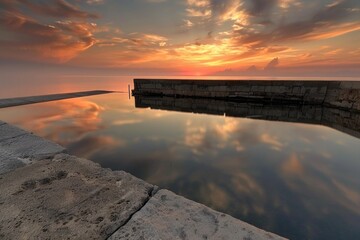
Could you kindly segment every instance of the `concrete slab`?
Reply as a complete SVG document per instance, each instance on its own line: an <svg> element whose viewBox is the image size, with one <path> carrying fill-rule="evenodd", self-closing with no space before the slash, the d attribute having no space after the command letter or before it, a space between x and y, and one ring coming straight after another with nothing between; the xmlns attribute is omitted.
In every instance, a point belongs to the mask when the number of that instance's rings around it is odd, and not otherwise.
<svg viewBox="0 0 360 240"><path fill-rule="evenodd" d="M18 158L6 152L1 152L0 150L0 175L14 170L14 169L25 166L26 165L25 162Z"/></svg>
<svg viewBox="0 0 360 240"><path fill-rule="evenodd" d="M105 239L125 223L137 211L147 202L153 189L153 186L124 172L114 172L102 168L98 165L88 160L78 158L64 154L59 154L52 159L40 161L0 176L0 239Z"/></svg>
<svg viewBox="0 0 360 240"><path fill-rule="evenodd" d="M29 133L25 133L25 134L14 137L0 142L0 151L11 153L15 153L13 155L17 157L24 158L32 160L36 160L38 158L42 158L47 156L51 156L58 153L64 152L66 150L62 146L42 138Z"/></svg>
<svg viewBox="0 0 360 240"><path fill-rule="evenodd" d="M60 153L65 152L65 148L64 148L57 144L47 140L34 135L30 133L11 125L7 124L3 122L0 122L0 175L6 173L38 159L45 158Z"/></svg>
<svg viewBox="0 0 360 240"><path fill-rule="evenodd" d="M109 240L132 239L136 240L145 239L151 240L164 239L189 239L193 240L197 239L232 240L245 239L249 240L254 239L260 240L267 239L285 239L274 234L266 232L262 230L222 213L217 212L205 206L177 195L167 190L159 190L149 201L144 207L133 216L129 222L110 237Z"/></svg>
<svg viewBox="0 0 360 240"><path fill-rule="evenodd" d="M0 123L0 142L2 142L2 141L26 134L27 134L27 132L21 129L11 125L7 124L3 122L3 123L4 124Z"/></svg>
<svg viewBox="0 0 360 240"><path fill-rule="evenodd" d="M59 100L71 98L75 98L80 97L95 95L103 94L112 93L112 91L108 91L96 90L95 91L77 92L73 93L55 94L49 95L33 96L16 98L0 99L0 108L3 108L16 106L30 104L44 102Z"/></svg>

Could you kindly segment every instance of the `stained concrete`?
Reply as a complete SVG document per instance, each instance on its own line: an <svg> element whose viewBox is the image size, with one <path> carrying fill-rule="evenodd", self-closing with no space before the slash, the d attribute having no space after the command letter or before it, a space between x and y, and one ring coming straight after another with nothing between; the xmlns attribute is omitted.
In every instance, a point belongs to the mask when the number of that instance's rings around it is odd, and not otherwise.
<svg viewBox="0 0 360 240"><path fill-rule="evenodd" d="M46 102L59 100L72 98L83 97L87 96L103 94L112 93L112 91L108 91L97 90L93 91L77 92L73 93L55 94L50 95L34 96L16 98L0 99L0 108L12 107L15 106L31 104L43 102Z"/></svg>
<svg viewBox="0 0 360 240"><path fill-rule="evenodd" d="M167 190L160 190L155 194L143 208L134 215L128 223L108 239L113 240L125 239L134 240L146 239L150 240L167 239L195 239L232 240L244 239L248 240L285 239L271 233L261 230L225 214L213 210L203 205L184 198L173 193Z"/></svg>
<svg viewBox="0 0 360 240"><path fill-rule="evenodd" d="M105 239L121 226L139 209L146 203L152 191L153 186L124 172L115 172L102 168L93 162L64 154L60 154L51 159L46 159L16 170L10 173L2 175L0 181L0 239Z"/></svg>

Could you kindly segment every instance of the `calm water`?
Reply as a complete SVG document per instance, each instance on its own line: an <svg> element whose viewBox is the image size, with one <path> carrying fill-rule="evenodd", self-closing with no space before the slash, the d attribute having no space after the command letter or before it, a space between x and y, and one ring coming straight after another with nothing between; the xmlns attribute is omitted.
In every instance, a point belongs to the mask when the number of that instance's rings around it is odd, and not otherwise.
<svg viewBox="0 0 360 240"><path fill-rule="evenodd" d="M243 220L262 228L292 239L360 239L360 139L324 126L298 123L279 122L169 111L135 108L133 97L129 101L127 94L110 94L97 96L30 105L5 109L0 109L0 119L15 124L67 147L70 153L90 159L114 170L125 170L140 178ZM116 90L124 90L128 82L124 81ZM79 87L62 91L83 90Z"/></svg>

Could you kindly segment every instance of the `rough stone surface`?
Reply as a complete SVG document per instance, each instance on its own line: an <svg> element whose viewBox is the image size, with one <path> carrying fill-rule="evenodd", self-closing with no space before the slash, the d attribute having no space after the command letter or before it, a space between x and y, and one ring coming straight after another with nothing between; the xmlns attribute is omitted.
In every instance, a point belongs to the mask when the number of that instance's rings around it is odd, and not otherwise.
<svg viewBox="0 0 360 240"><path fill-rule="evenodd" d="M259 240L266 239L284 239L276 235L264 231L243 222L225 214L217 212L205 206L179 196L167 190L160 190L155 194L141 210L134 214L129 222L110 237L109 240L132 239L146 239L150 240L167 239L186 239L193 240L200 239L229 240L234 239L238 240L241 239L248 240L255 239Z"/></svg>
<svg viewBox="0 0 360 240"><path fill-rule="evenodd" d="M0 122L0 134L1 132L0 138L0 142L13 138L15 138L19 136L27 134L27 132L21 129L11 125L7 124L4 122Z"/></svg>
<svg viewBox="0 0 360 240"><path fill-rule="evenodd" d="M31 162L43 158L50 157L58 153L64 152L66 150L64 148L57 144L37 136L11 125L7 124L3 122L0 122L0 174L6 173Z"/></svg>
<svg viewBox="0 0 360 240"><path fill-rule="evenodd" d="M13 156L13 155L6 152L1 152L0 150L0 175L13 170L17 168L22 167L26 165L24 161L23 161L19 158Z"/></svg>
<svg viewBox="0 0 360 240"><path fill-rule="evenodd" d="M38 96L22 97L18 98L0 99L0 108L10 107L15 106L30 104L44 102L59 100L71 98L83 97L86 96L104 94L109 93L113 93L110 91L106 91L96 90L94 91L79 92L71 93L58 94L46 95Z"/></svg>
<svg viewBox="0 0 360 240"><path fill-rule="evenodd" d="M14 138L8 139L0 142L0 147L4 150L8 152L13 152L17 156L23 158L30 158L40 156L38 157L44 156L48 156L64 151L64 148L54 143L34 135L30 134L24 134L26 135L21 135Z"/></svg>
<svg viewBox="0 0 360 240"><path fill-rule="evenodd" d="M127 221L131 215L144 205L153 189L151 185L124 172L114 172L102 168L89 160L81 159L64 154L59 154L53 159L43 160L0 176L0 239L104 239L109 236Z"/></svg>

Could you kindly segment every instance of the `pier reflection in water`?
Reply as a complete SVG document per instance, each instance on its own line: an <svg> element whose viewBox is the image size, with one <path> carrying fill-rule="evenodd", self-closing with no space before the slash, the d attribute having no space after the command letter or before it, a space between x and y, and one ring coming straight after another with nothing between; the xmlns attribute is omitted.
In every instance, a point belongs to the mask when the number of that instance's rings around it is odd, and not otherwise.
<svg viewBox="0 0 360 240"><path fill-rule="evenodd" d="M360 139L360 113L337 108L332 108L324 106L318 105L280 104L275 104L260 102L250 102L228 101L215 99L199 98L180 98L168 97L146 96L135 96L135 104L137 108L146 108L193 113L200 113L216 115L221 115L233 117L259 119L273 121L278 121L300 123L318 124L330 127L354 136Z"/></svg>
<svg viewBox="0 0 360 240"><path fill-rule="evenodd" d="M0 119L16 124L37 134L53 140L67 147L71 153L88 158L114 170L125 170L140 178L248 222L262 228L292 239L357 239L360 235L358 224L360 220L360 180L359 176L360 164L359 114L315 106L291 106L228 102L213 100L139 97L133 102L127 100L127 95L110 94L106 95L5 109L0 111Z"/></svg>

